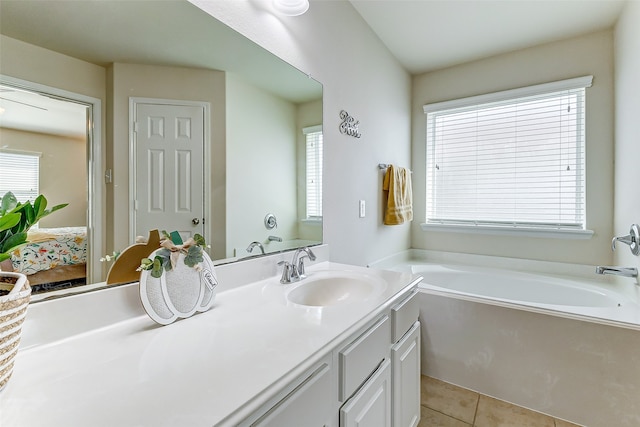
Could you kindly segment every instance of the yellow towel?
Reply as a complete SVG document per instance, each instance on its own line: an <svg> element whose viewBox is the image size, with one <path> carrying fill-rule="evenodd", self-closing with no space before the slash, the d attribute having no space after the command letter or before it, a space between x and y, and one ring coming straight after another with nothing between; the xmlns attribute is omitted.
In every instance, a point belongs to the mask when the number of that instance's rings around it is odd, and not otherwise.
<svg viewBox="0 0 640 427"><path fill-rule="evenodd" d="M391 165L387 170L384 177L383 188L386 194L387 198L384 220L384 225L398 225L413 219L412 202L412 194L411 173L408 169Z"/></svg>

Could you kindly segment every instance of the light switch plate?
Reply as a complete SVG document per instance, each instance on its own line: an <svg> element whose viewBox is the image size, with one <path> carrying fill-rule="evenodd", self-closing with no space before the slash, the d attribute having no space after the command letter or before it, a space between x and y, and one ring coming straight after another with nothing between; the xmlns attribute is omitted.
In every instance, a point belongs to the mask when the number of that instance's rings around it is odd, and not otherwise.
<svg viewBox="0 0 640 427"><path fill-rule="evenodd" d="M360 218L364 218L366 213L365 204L365 200L359 200L359 216Z"/></svg>

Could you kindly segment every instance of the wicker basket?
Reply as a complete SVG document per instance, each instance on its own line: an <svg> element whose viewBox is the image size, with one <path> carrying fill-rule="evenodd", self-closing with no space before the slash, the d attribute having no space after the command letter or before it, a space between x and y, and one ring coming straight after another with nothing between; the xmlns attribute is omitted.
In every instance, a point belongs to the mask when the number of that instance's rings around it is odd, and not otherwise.
<svg viewBox="0 0 640 427"><path fill-rule="evenodd" d="M12 272L4 272L0 271L0 290L9 291L9 293L0 297L0 390L2 390L11 377L15 357L18 351L22 325L26 314L31 294L31 290L28 280L24 274Z"/></svg>

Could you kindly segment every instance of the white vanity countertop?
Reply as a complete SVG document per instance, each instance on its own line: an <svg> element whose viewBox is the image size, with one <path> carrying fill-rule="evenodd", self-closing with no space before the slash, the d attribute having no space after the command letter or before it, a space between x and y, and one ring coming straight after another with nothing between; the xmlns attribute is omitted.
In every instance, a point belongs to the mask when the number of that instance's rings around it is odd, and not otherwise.
<svg viewBox="0 0 640 427"><path fill-rule="evenodd" d="M279 285L279 276L219 293L211 310L165 327L157 325L147 316L141 316L103 328L51 343L21 350L17 356L13 376L0 394L0 423L1 427L56 426L195 426L233 425L254 411L276 391L321 357L325 350L343 340L381 312L393 298L417 283L413 275L323 262L308 268L309 275L328 269L348 270L384 279L388 285L382 293L363 302L317 308L288 304L284 296L289 285Z"/></svg>

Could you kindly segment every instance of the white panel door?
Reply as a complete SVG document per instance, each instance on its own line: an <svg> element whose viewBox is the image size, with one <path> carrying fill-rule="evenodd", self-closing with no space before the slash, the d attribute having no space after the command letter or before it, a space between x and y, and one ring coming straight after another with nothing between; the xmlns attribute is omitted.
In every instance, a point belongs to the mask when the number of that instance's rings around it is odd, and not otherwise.
<svg viewBox="0 0 640 427"><path fill-rule="evenodd" d="M175 105L136 103L134 122L134 144L136 152L135 181L135 235L147 236L150 230L155 229L180 232L184 240L197 233L204 235L204 183L203 179L204 157L204 107L191 105Z"/></svg>

